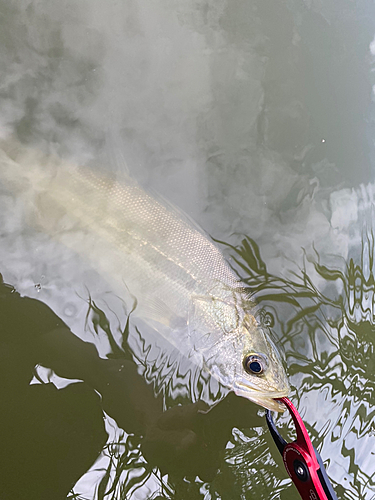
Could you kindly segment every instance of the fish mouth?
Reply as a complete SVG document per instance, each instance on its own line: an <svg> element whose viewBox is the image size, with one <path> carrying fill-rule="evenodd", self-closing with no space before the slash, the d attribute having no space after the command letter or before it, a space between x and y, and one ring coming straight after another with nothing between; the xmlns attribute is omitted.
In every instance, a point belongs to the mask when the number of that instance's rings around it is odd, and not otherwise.
<svg viewBox="0 0 375 500"><path fill-rule="evenodd" d="M243 397L269 410L281 413L286 410L286 406L282 403L276 400L277 399L289 396L290 391L289 387L285 387L283 390L264 392L238 383L238 386L234 388L234 391L237 396Z"/></svg>

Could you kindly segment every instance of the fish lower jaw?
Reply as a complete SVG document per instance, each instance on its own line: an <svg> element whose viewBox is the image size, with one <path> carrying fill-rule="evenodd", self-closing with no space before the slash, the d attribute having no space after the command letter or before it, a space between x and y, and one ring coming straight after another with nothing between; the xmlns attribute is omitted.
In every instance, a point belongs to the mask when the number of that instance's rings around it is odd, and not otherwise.
<svg viewBox="0 0 375 500"><path fill-rule="evenodd" d="M267 394L253 394L243 389L238 388L234 390L235 394L245 398L256 404L272 411L283 413L286 409L285 405L277 401L276 402L276 398L288 397L289 391L282 392L278 392Z"/></svg>

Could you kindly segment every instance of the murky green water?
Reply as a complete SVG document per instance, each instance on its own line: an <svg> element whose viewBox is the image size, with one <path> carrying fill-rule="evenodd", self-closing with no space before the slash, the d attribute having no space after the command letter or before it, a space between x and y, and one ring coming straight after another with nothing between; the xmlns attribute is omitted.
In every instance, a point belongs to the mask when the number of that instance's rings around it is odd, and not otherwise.
<svg viewBox="0 0 375 500"><path fill-rule="evenodd" d="M12 136L35 150L52 153L75 163L116 167L105 139L114 134L132 175L148 188L154 188L185 211L211 234L250 289L257 294L262 319L270 326L285 359L292 387L291 398L301 413L340 499L375 499L374 340L374 118L373 99L375 43L375 9L372 1L328 0L222 0L194 2L80 1L0 1L0 137L6 141ZM155 499L298 499L266 428L263 410L230 395L206 415L198 415L189 402L202 399L210 404L224 396L223 389L162 343L157 343L144 325L126 321L133 303L111 290L106 279L81 258L26 224L20 194L3 187L0 177L0 274L23 295L45 302L79 338L95 344L102 361L67 332L58 336L54 330L61 321L48 310L18 297L9 286L0 288L2 402L0 498ZM183 403L183 413L167 425L164 435L149 435L143 450L137 427L140 414L150 423L159 410L148 402L152 386L168 408ZM290 420L283 416L277 423L285 437L293 438ZM192 427L199 441L190 448L185 426ZM130 386L131 407L121 385ZM85 384L68 384L69 379L85 380ZM151 385L143 385L138 371Z"/></svg>

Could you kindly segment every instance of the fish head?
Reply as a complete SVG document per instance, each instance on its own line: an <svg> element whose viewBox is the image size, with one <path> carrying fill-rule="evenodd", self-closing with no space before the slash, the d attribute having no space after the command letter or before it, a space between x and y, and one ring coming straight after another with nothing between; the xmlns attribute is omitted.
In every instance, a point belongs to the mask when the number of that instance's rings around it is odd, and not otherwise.
<svg viewBox="0 0 375 500"><path fill-rule="evenodd" d="M238 395L246 398L257 404L271 410L281 412L285 410L284 406L274 399L288 396L290 389L286 374L277 350L266 331L256 320L252 315L246 314L238 330L239 341L237 345L237 358L234 369L233 386L234 392Z"/></svg>

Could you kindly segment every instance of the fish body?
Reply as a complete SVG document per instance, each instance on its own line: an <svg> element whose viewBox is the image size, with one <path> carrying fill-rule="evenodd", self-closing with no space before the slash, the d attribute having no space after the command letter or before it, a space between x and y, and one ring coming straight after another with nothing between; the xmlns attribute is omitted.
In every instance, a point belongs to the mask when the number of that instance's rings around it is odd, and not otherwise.
<svg viewBox="0 0 375 500"><path fill-rule="evenodd" d="M21 190L28 203L32 224L83 256L105 277L128 289L137 299L136 313L185 355L207 370L223 384L237 393L269 409L282 410L274 398L287 396L289 392L288 382L276 349L265 330L254 319L254 307L243 285L229 266L219 250L204 232L184 214L163 200L148 193L125 174L121 180L94 171L54 160L41 159L40 155L3 147L0 163L0 179L14 190ZM262 368L261 373L248 372L244 361L257 355Z"/></svg>

